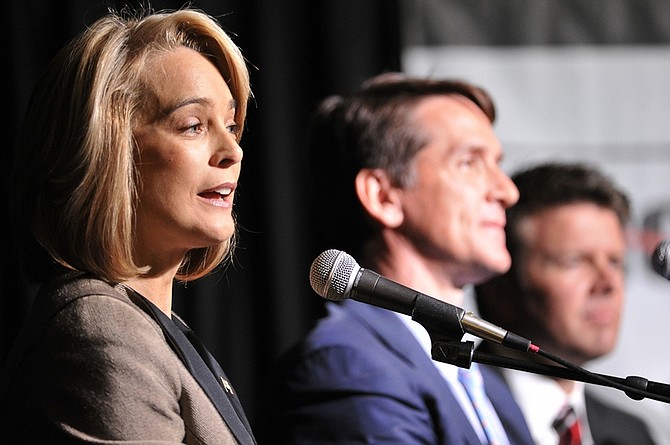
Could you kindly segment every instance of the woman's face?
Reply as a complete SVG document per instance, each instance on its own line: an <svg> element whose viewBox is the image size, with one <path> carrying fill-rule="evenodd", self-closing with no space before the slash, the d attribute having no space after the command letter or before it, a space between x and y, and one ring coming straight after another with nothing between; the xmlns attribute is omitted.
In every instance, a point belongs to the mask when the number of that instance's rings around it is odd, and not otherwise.
<svg viewBox="0 0 670 445"><path fill-rule="evenodd" d="M149 91L134 130L137 146L136 161L139 180L138 192L136 260L140 266L153 264L157 260L179 262L187 250L221 244L234 234L235 225L232 213L235 190L239 176L243 154L236 138L235 102L228 86L213 63L196 51L183 47L154 57L146 66L145 82Z"/></svg>

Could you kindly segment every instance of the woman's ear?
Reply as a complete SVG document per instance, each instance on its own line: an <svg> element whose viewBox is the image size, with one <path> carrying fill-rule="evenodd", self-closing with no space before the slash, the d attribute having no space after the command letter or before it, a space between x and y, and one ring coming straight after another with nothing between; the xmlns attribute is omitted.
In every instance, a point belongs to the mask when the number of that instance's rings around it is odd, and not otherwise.
<svg viewBox="0 0 670 445"><path fill-rule="evenodd" d="M391 228L397 228L403 221L404 217L400 196L402 192L400 188L393 186L386 172L380 169L361 169L356 176L355 181L356 193L361 203L368 215L383 226Z"/></svg>

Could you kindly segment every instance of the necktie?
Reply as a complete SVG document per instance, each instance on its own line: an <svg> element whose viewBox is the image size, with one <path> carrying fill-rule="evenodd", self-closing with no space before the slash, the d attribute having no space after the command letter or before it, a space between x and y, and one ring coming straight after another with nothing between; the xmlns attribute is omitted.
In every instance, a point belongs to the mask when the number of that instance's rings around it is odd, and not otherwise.
<svg viewBox="0 0 670 445"><path fill-rule="evenodd" d="M581 430L579 421L573 409L568 405L566 405L561 412L553 424L554 429L556 430L559 436L559 441L558 445L581 445Z"/></svg>
<svg viewBox="0 0 670 445"><path fill-rule="evenodd" d="M482 376L478 367L473 363L471 369L459 369L458 374L459 380L464 387L470 399L488 440L488 443L492 445L500 445L509 443L506 434L499 423L494 409L484 390L484 386Z"/></svg>

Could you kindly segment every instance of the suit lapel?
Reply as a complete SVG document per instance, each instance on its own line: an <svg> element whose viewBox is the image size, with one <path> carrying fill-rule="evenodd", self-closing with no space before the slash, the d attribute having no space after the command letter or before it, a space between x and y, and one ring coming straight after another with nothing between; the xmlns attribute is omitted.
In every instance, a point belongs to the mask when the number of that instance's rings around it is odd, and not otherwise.
<svg viewBox="0 0 670 445"><path fill-rule="evenodd" d="M416 370L416 376L411 376L423 387L428 387L431 394L437 394L436 399L440 425L445 443L473 444L479 445L481 442L451 390L448 384L440 372L414 336L397 316L396 313L352 300L347 300L341 304L349 312L391 350Z"/></svg>
<svg viewBox="0 0 670 445"><path fill-rule="evenodd" d="M239 418L243 423L247 430L251 431L250 425L247 419L242 406L231 385L225 373L216 360L190 328L180 319L176 315L172 315L176 318L173 320L178 327L184 334L196 350L214 376L218 379L217 383L221 385L227 397L233 406Z"/></svg>
<svg viewBox="0 0 670 445"><path fill-rule="evenodd" d="M188 327L177 317L173 320L168 317L154 305L142 297L144 307L160 326L172 348L182 361L194 378L200 385L217 409L233 433L240 444L249 445L256 443L247 420L240 403L233 391L226 376L216 361Z"/></svg>
<svg viewBox="0 0 670 445"><path fill-rule="evenodd" d="M430 359L416 339L402 322L398 318L396 314L390 311L352 300L346 300L342 305L346 310L375 336L391 350L395 352L401 359L413 365L417 364Z"/></svg>
<svg viewBox="0 0 670 445"><path fill-rule="evenodd" d="M484 379L486 391L507 433L511 443L520 445L524 444L533 445L534 443L532 437L520 408L515 401L511 392L507 384L501 374L498 370L489 366L479 364Z"/></svg>

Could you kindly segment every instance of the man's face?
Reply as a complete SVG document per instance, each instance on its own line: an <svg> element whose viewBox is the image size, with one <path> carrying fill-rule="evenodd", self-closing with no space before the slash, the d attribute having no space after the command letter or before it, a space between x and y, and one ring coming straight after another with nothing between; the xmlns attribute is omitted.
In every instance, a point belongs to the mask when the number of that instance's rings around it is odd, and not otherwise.
<svg viewBox="0 0 670 445"><path fill-rule="evenodd" d="M418 152L413 162L414 181L402 191L403 223L399 229L409 239L424 258L438 265L456 287L478 282L508 270L511 260L505 244L505 209L518 200L518 191L513 183L500 167L502 149L489 120L475 104L459 96L433 96L420 101L409 124L416 125L420 133L427 136L428 144Z"/></svg>
<svg viewBox="0 0 670 445"><path fill-rule="evenodd" d="M553 208L525 218L518 227L523 246L518 270L524 308L519 308L529 329L525 334L538 346L575 363L580 364L609 352L615 347L624 298L624 279L625 235L616 215L613 211L588 203L574 203Z"/></svg>

